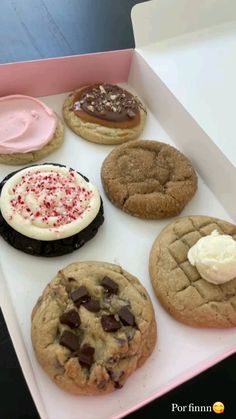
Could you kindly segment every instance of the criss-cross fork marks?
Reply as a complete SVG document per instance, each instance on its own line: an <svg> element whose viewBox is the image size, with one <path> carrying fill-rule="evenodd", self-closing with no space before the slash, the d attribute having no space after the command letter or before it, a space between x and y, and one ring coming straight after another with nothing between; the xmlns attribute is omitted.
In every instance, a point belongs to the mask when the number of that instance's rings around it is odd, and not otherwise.
<svg viewBox="0 0 236 419"><path fill-rule="evenodd" d="M203 303L198 304L196 308L211 303L216 303L211 307L221 314L217 304L221 302L227 302L236 313L236 304L231 299L236 295L232 293L229 297L223 285L217 285L217 292L219 296L216 300L209 299L205 293L202 284L203 279L200 275L196 268L192 266L188 260L187 255L188 251L194 243L192 242L193 238L191 235L194 235L195 242L202 237L206 236L215 229L222 234L228 234L223 228L223 225L221 225L215 220L212 222L205 220L200 226L195 224L193 219L189 217L190 227L182 236L177 230L176 225L174 225L173 231L174 231L176 239L169 245L168 250L171 257L174 261L176 265L170 272L180 269L184 277L186 284L175 292L178 294L190 287L194 287ZM182 250L179 254L174 250L178 248ZM232 237L236 239L236 233ZM197 240L195 236L199 236Z"/></svg>

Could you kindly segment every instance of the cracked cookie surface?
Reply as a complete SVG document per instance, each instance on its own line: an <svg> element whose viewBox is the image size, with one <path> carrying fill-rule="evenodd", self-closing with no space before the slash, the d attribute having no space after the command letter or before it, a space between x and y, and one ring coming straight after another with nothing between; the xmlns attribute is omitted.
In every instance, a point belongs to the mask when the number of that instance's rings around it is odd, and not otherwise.
<svg viewBox="0 0 236 419"><path fill-rule="evenodd" d="M230 281L220 285L216 285L208 282L202 278L196 268L189 263L187 256L188 250L202 237L211 234L213 230L217 230L221 234L227 234L232 236L236 241L236 226L220 219L204 216L181 217L166 227L157 238L154 243L150 255L150 260L149 264L151 281L156 294L160 302L171 315L178 320L186 324L197 327L222 327L224 328L236 326L236 277Z"/></svg>
<svg viewBox="0 0 236 419"><path fill-rule="evenodd" d="M32 313L32 342L38 361L54 382L63 389L71 393L88 395L108 393L122 387L132 372L142 365L152 352L156 342L156 322L151 301L145 289L137 279L119 266L103 262L78 262L70 265L58 272L57 276L48 284L35 306Z"/></svg>
<svg viewBox="0 0 236 419"><path fill-rule="evenodd" d="M104 189L110 201L115 205L124 211L134 216L147 219L158 219L170 217L179 214L194 195L197 189L197 176L189 160L180 152L167 144L155 141L142 140L139 140L116 147L108 156L104 161L102 166L101 175Z"/></svg>

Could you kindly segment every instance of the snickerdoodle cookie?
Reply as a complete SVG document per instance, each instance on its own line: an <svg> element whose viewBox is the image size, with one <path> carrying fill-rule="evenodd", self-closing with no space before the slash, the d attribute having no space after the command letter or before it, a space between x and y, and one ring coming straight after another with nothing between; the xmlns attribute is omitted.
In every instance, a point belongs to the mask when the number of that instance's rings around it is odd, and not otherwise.
<svg viewBox="0 0 236 419"><path fill-rule="evenodd" d="M235 244L232 239L236 240L236 226L228 222L219 219L206 216L181 217L167 226L156 239L153 245L150 256L150 274L154 290L160 302L171 315L178 320L188 325L198 327L221 327L225 328L236 326L236 276L229 281L229 269L232 269L232 255L230 255L233 245L235 257ZM200 247L200 256L204 258L193 267L189 252L197 242ZM223 249L219 251L219 235L223 235ZM227 281L224 282L222 267L223 262ZM229 242L229 253L224 245ZM207 245L202 243L203 236L207 241ZM234 270L236 265L234 259Z"/></svg>
<svg viewBox="0 0 236 419"><path fill-rule="evenodd" d="M170 145L155 141L141 140L133 141L128 144L121 145L114 149L103 162L101 174L104 189L110 201L115 205L131 215L147 219L158 219L173 216L179 214L194 195L197 189L197 176L189 160L180 152Z"/></svg>
<svg viewBox="0 0 236 419"><path fill-rule="evenodd" d="M53 110L37 99L32 97L21 95L13 95L0 98L0 163L12 165L18 165L30 163L40 160L54 151L62 144L64 137L64 125L61 119L57 116Z"/></svg>
<svg viewBox="0 0 236 419"><path fill-rule="evenodd" d="M146 111L144 106L138 97L134 96L129 92L116 85L108 84L95 84L88 86L82 87L70 94L64 104L63 112L65 120L69 127L78 135L92 142L102 144L118 144L138 138L143 129L146 118Z"/></svg>
<svg viewBox="0 0 236 419"><path fill-rule="evenodd" d="M71 393L88 395L103 394L111 392L122 387L130 375L143 364L153 351L156 341L156 325L152 303L145 289L136 278L116 265L103 262L87 262L74 263L59 271L55 278L50 282L39 299L32 312L32 342L38 360L43 368L58 386Z"/></svg>

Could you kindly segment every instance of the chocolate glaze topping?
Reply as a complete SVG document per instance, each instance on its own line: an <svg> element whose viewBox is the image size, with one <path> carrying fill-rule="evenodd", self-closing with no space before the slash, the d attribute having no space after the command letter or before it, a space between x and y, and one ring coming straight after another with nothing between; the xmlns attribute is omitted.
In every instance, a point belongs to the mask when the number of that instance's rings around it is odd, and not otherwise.
<svg viewBox="0 0 236 419"><path fill-rule="evenodd" d="M118 122L123 122L128 121L136 117L139 113L139 103L132 94L116 85L106 84L96 84L83 89L75 99L73 108L74 112L83 111L94 117L109 121Z"/></svg>

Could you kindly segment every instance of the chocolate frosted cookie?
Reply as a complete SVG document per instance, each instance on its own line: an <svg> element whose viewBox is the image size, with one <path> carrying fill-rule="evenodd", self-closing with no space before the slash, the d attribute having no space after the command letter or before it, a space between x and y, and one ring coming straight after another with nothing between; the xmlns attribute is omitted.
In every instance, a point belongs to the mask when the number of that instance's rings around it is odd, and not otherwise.
<svg viewBox="0 0 236 419"><path fill-rule="evenodd" d="M96 187L90 183L88 179L74 170L58 164L45 164L31 166L12 173L3 179L0 185L0 234L10 245L31 255L44 256L57 256L69 253L81 247L96 234L98 229L104 220L102 200Z"/></svg>
<svg viewBox="0 0 236 419"><path fill-rule="evenodd" d="M32 342L38 361L54 382L63 389L72 393L88 395L103 394L111 392L122 387L130 375L143 364L153 351L156 341L156 325L152 303L146 291L137 279L117 265L100 262L78 262L70 265L58 272L57 276L49 283L33 310L32 315Z"/></svg>
<svg viewBox="0 0 236 419"><path fill-rule="evenodd" d="M150 274L154 290L159 300L168 312L176 319L188 325L198 327L236 327L236 226L228 222L207 216L191 216L178 219L166 227L155 240L150 255Z"/></svg>
<svg viewBox="0 0 236 419"><path fill-rule="evenodd" d="M102 167L101 176L105 192L112 203L124 211L134 216L147 219L158 219L165 218L179 214L194 195L197 189L197 176L189 160L180 152L170 145L155 141L148 141L138 140L130 143L122 145L113 150L104 161Z"/></svg>
<svg viewBox="0 0 236 419"><path fill-rule="evenodd" d="M90 141L101 144L117 144L138 138L143 129L146 118L146 112L145 108L139 99L126 90L116 85L108 84L95 84L83 87L70 94L64 104L63 112L65 120L68 125L76 134Z"/></svg>

